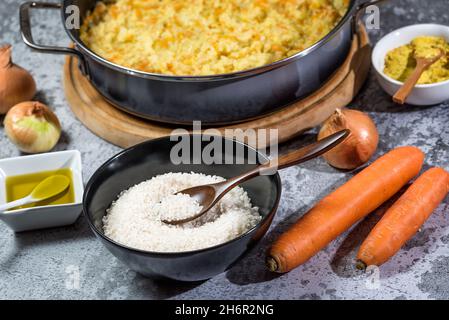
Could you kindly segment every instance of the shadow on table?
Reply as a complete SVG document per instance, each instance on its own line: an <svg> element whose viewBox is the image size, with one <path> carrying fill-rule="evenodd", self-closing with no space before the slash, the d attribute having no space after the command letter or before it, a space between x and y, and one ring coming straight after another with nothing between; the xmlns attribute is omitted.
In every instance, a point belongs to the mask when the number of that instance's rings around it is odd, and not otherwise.
<svg viewBox="0 0 449 320"><path fill-rule="evenodd" d="M373 228L379 221L382 217L386 210L390 207L403 191L400 192L389 201L376 210L356 225L349 233L337 249L330 264L332 269L339 277L350 278L360 275L361 271L356 269L355 266L357 252L361 244Z"/></svg>
<svg viewBox="0 0 449 320"><path fill-rule="evenodd" d="M95 235L93 234L86 221L83 214L81 214L74 224L68 226L53 228L31 231L16 233L15 237L18 247L34 246L45 245L49 243L55 242L59 242L67 240L74 240L86 238L95 238Z"/></svg>
<svg viewBox="0 0 449 320"><path fill-rule="evenodd" d="M84 220L84 216L82 214L73 225L55 228L15 233L14 236L14 246L9 253L7 258L0 261L0 268L7 268L13 264L20 251L28 247L45 246L49 244L88 238L93 238L95 237Z"/></svg>
<svg viewBox="0 0 449 320"><path fill-rule="evenodd" d="M243 285L266 282L272 280L281 276L281 274L270 272L265 265L266 252L277 238L286 231L304 214L310 209L308 206L304 206L287 216L282 218L275 226L270 229L265 237L251 250L237 263L226 273L227 279L234 284ZM345 182L347 178L339 179L339 180L321 192L316 199L318 201L328 194L337 186L339 186Z"/></svg>
<svg viewBox="0 0 449 320"><path fill-rule="evenodd" d="M285 230L296 221L298 212L302 212L303 208L298 211L290 215L282 221L271 231L253 248L247 252L245 256L226 272L226 278L232 283L239 285L245 285L270 281L282 275L280 274L271 272L266 268L265 263L266 251L277 237L278 231L280 229Z"/></svg>
<svg viewBox="0 0 449 320"><path fill-rule="evenodd" d="M142 298L161 299L167 299L172 298L189 291L194 289L207 281L208 280L193 282L182 282L166 279L160 279L156 280L147 278L139 274L137 274L132 284L142 297Z"/></svg>

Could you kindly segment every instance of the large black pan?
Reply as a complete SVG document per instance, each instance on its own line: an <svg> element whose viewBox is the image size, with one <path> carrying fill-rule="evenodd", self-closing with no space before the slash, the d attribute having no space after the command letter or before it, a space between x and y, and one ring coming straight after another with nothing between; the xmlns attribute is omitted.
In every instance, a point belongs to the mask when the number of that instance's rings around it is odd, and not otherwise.
<svg viewBox="0 0 449 320"><path fill-rule="evenodd" d="M83 44L79 37L79 29L67 29L66 20L73 12L69 6L76 5L79 9L81 21L94 6L97 0L63 0L62 3L27 2L20 6L20 20L22 36L25 43L32 48L41 52L73 55L79 58L81 70L104 97L120 109L144 118L168 123L189 124L194 120L199 120L206 124L224 124L259 117L289 104L317 90L343 62L349 50L358 14L367 7L384 0L351 0L347 13L338 25L325 37L311 47L290 57L262 67L232 73L208 76L175 76L147 73L129 69L109 62L96 54ZM30 8L43 9L58 9L61 13L64 27L75 45L74 49L48 46L35 43L32 37L29 14Z"/></svg>

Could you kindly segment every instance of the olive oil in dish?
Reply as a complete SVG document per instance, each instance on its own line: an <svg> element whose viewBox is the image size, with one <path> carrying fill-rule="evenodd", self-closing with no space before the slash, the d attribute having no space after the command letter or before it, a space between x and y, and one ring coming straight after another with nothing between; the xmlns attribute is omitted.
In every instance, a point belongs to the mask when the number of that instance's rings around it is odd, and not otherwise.
<svg viewBox="0 0 449 320"><path fill-rule="evenodd" d="M59 170L44 171L36 173L12 176L6 178L6 201L11 202L28 196L39 183L50 176L57 175L62 175L68 178L70 182L68 188L60 194L45 200L30 204L15 208L13 209L20 209L40 206L57 205L74 203L75 199L72 172L69 168L57 169Z"/></svg>

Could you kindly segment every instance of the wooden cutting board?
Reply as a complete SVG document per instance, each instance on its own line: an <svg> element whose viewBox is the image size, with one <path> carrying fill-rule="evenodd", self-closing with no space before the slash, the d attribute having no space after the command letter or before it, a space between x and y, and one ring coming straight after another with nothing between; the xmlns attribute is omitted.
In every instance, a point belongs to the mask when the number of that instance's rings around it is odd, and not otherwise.
<svg viewBox="0 0 449 320"><path fill-rule="evenodd" d="M239 128L243 130L250 129L278 129L278 142L284 142L321 123L331 115L335 109L347 106L357 94L367 77L370 65L371 48L366 30L361 26L359 33L354 38L350 52L344 63L320 89L311 95L280 110L261 118L241 123L216 128L223 134L225 129ZM73 57L67 57L64 67L63 81L66 97L72 111L81 122L94 133L105 140L118 146L126 148L146 140L169 135L175 127L142 119L119 110L105 100L79 71L77 59ZM257 147L263 147L265 142L259 141Z"/></svg>

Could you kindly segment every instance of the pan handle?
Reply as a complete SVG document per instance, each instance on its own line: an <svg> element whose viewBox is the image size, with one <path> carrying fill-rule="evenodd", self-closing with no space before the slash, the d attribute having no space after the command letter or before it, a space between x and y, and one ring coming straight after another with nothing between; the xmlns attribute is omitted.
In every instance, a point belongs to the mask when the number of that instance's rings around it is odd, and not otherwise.
<svg viewBox="0 0 449 320"><path fill-rule="evenodd" d="M361 0L357 1L359 2L356 8L357 13L361 13L361 11L372 5L376 5L386 1L388 0L377 0L359 1Z"/></svg>
<svg viewBox="0 0 449 320"><path fill-rule="evenodd" d="M20 23L21 35L24 43L30 47L35 50L43 53L62 54L76 56L78 59L80 64L80 68L83 75L87 75L87 65L84 57L81 52L71 48L65 47L60 47L37 44L34 40L32 35L30 17L30 9L55 9L62 10L62 3L54 3L36 2L35 1L23 3L20 7Z"/></svg>
<svg viewBox="0 0 449 320"><path fill-rule="evenodd" d="M376 5L386 1L388 0L356 0L355 13L354 12L352 23L353 21L353 30L356 31L358 30L358 24L359 18L363 13L363 11L367 8L372 5Z"/></svg>

